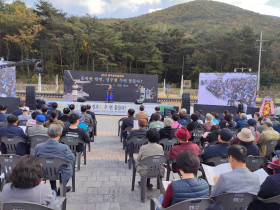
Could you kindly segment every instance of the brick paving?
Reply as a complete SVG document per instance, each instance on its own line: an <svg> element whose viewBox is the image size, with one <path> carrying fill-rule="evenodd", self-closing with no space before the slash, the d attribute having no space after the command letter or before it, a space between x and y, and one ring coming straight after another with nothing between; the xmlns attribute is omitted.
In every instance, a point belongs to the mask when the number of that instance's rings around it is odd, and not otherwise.
<svg viewBox="0 0 280 210"><path fill-rule="evenodd" d="M122 144L117 134L117 123L121 116L97 116L98 126L97 131L97 135L95 138L95 142L91 144L91 152L87 153L87 165L82 165L81 170L76 172L76 192L71 192L67 193L67 210L132 210L149 209L149 202L150 198L159 196L160 192L156 187L156 179L152 179L151 182L155 187L150 191L146 191L146 203L141 203L140 198L140 188L138 184L140 177L138 174L136 178L136 183L134 191L131 191L132 170L128 170L128 165L124 163L124 151L122 148ZM71 179L68 184L71 185Z"/></svg>

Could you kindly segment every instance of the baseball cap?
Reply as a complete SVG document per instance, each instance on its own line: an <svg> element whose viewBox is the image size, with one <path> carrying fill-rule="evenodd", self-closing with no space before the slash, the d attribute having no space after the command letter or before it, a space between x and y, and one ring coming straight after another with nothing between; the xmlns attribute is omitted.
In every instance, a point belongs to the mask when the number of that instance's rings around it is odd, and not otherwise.
<svg viewBox="0 0 280 210"><path fill-rule="evenodd" d="M232 138L232 133L228 128L224 128L220 130L219 130L218 134L220 135L222 140L225 141L230 141Z"/></svg>
<svg viewBox="0 0 280 210"><path fill-rule="evenodd" d="M254 126L258 123L257 122L254 118L252 118L247 121L248 125L253 126Z"/></svg>
<svg viewBox="0 0 280 210"><path fill-rule="evenodd" d="M30 110L29 107L25 107L21 110L25 111L29 111Z"/></svg>
<svg viewBox="0 0 280 210"><path fill-rule="evenodd" d="M46 120L44 115L39 115L34 119L38 122L45 122L45 120Z"/></svg>

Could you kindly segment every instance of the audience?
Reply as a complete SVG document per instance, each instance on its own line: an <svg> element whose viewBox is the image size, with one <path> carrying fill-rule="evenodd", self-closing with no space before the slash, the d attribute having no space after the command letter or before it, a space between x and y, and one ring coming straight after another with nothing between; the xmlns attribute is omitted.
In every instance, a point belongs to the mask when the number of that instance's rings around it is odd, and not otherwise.
<svg viewBox="0 0 280 210"><path fill-rule="evenodd" d="M203 123L205 121L205 117L203 115L203 111L202 110L198 110L199 118Z"/></svg>
<svg viewBox="0 0 280 210"><path fill-rule="evenodd" d="M257 122L253 117L251 120L250 118L247 122L247 128L251 130L252 134L254 137L254 143L258 143L260 139L261 134L259 133L261 132L257 131L256 126Z"/></svg>
<svg viewBox="0 0 280 210"><path fill-rule="evenodd" d="M7 106L3 104L1 105L0 106L0 121L6 121L8 116L10 115L6 113L7 111Z"/></svg>
<svg viewBox="0 0 280 210"><path fill-rule="evenodd" d="M231 113L227 113L224 117L224 120L227 121L228 125L228 128L233 129L236 127L237 123L234 121L233 120L233 115Z"/></svg>
<svg viewBox="0 0 280 210"><path fill-rule="evenodd" d="M164 128L163 128L159 131L160 137L160 139L169 138L167 139L172 139L174 136L176 130L173 127L172 129L173 122L171 118L165 118L164 121Z"/></svg>
<svg viewBox="0 0 280 210"><path fill-rule="evenodd" d="M158 106L156 107L155 108L155 113L152 114L149 122L155 121L154 120L154 116L158 114L160 115L160 121L163 121L164 120L164 116L160 113L160 107Z"/></svg>
<svg viewBox="0 0 280 210"><path fill-rule="evenodd" d="M196 155L200 156L201 154L200 149L198 145L193 143L190 141L188 140L191 138L191 134L186 128L182 127L175 132L175 136L178 140L180 144L178 145L173 146L168 154L168 156L170 160L175 159L180 152L184 150L192 150ZM172 168L174 173L179 173L179 169L176 166L176 164L173 164Z"/></svg>
<svg viewBox="0 0 280 210"><path fill-rule="evenodd" d="M61 181L63 183L67 183L72 176L73 172L72 165L75 160L75 157L73 153L67 145L59 143L59 140L62 134L63 127L59 124L51 124L48 129L48 134L49 138L46 142L36 145L36 146L34 150L34 156L39 157L60 157L70 162L72 164L66 165L62 165L59 169ZM56 181L51 179L50 184L51 182L51 188L57 192ZM66 188L67 193L68 192L72 189L71 188L70 186Z"/></svg>
<svg viewBox="0 0 280 210"><path fill-rule="evenodd" d="M185 114L185 118L184 119L186 120L187 124L191 121L191 118L189 114L188 114L186 109L184 107L183 109L182 107L181 112ZM175 110L174 109L174 111L175 111Z"/></svg>
<svg viewBox="0 0 280 210"><path fill-rule="evenodd" d="M172 115L172 117L173 123L172 128L177 129L178 129L183 126L179 123L178 124L179 116L179 115L175 113L175 114Z"/></svg>
<svg viewBox="0 0 280 210"><path fill-rule="evenodd" d="M179 118L178 123L182 125L186 125L187 123L187 121L185 119L185 115L181 110L179 113Z"/></svg>
<svg viewBox="0 0 280 210"><path fill-rule="evenodd" d="M202 155L202 157L204 161L210 158L215 157L227 157L228 151L229 146L230 146L229 142L232 138L232 134L230 130L228 128L224 128L218 131L218 143L214 145L209 145L209 146L205 148L204 152Z"/></svg>
<svg viewBox="0 0 280 210"><path fill-rule="evenodd" d="M19 116L22 114L22 111L25 106L26 105L22 102L20 102L19 105L18 109L13 111L13 113L12 114L18 117Z"/></svg>
<svg viewBox="0 0 280 210"><path fill-rule="evenodd" d="M70 104L69 107L70 111L70 115L73 114L79 115L79 112L77 111L75 111L75 105L74 104Z"/></svg>
<svg viewBox="0 0 280 210"><path fill-rule="evenodd" d="M6 184L3 189L2 194L2 202L29 202L36 203L41 205L50 206L55 202L55 196L51 189L48 185L44 183L43 178L42 166L37 157L30 155L26 155L21 158L13 168L11 174L9 178L11 182Z"/></svg>
<svg viewBox="0 0 280 210"><path fill-rule="evenodd" d="M48 106L47 105L43 105L42 108L42 115L44 115L47 122L48 119L49 121L50 115L48 113Z"/></svg>
<svg viewBox="0 0 280 210"><path fill-rule="evenodd" d="M216 144L218 141L218 131L219 127L217 125L213 125L210 130L210 134L209 132L208 135L206 137L206 142L208 142L210 144Z"/></svg>
<svg viewBox="0 0 280 210"><path fill-rule="evenodd" d="M143 119L139 119L138 121L138 125L139 129L134 129L134 127L128 135L127 138L128 140L131 136L146 135L147 130L146 128L147 124L147 120L142 118Z"/></svg>
<svg viewBox="0 0 280 210"><path fill-rule="evenodd" d="M28 134L27 132L28 137L36 136L40 135L41 136L48 136L47 134L47 130L49 130L45 127L43 125L45 121L45 116L43 115L38 115L37 117L36 115L35 122L36 120L36 125L32 127L28 128Z"/></svg>
<svg viewBox="0 0 280 210"><path fill-rule="evenodd" d="M70 114L70 109L66 107L63 109L63 114L60 120L63 122L64 122L64 124L69 122L69 117L70 119L69 115L70 116L69 112Z"/></svg>
<svg viewBox="0 0 280 210"><path fill-rule="evenodd" d="M266 154L266 145L260 145L263 143L267 141L273 140L277 140L277 142L280 138L280 134L272 128L273 124L272 124L271 120L266 118L263 123L264 125L264 130L261 134L261 135L260 139L258 143L259 147L259 151L261 156L265 156Z"/></svg>
<svg viewBox="0 0 280 210"><path fill-rule="evenodd" d="M243 112L240 116L240 118L241 119L237 120L237 123L236 128L241 128L246 127L247 123L247 115L244 113Z"/></svg>
<svg viewBox="0 0 280 210"><path fill-rule="evenodd" d="M219 125L219 114L217 113L211 113L213 117L214 115L213 122L217 125Z"/></svg>
<svg viewBox="0 0 280 210"><path fill-rule="evenodd" d="M164 128L164 124L161 120L160 122L161 115L159 113L155 113L153 117L153 121L149 124L149 128L157 128L159 129Z"/></svg>
<svg viewBox="0 0 280 210"><path fill-rule="evenodd" d="M24 121L22 120L26 121L33 118L31 116L29 113L30 109L29 111L29 107L25 107L22 109L22 113L18 118L19 121Z"/></svg>
<svg viewBox="0 0 280 210"><path fill-rule="evenodd" d="M192 120L188 125L187 127L188 131L191 131L198 128L201 128L201 124L198 123L199 115L195 113L194 112L191 116L191 120Z"/></svg>
<svg viewBox="0 0 280 210"><path fill-rule="evenodd" d="M158 142L160 137L158 132L154 129L149 129L146 134L146 137L148 141L148 144L141 146L137 157L137 160L140 161L150 156L157 155L164 155L163 147L155 142ZM137 172L141 175L143 176L147 176L148 170L147 172L148 167L146 165L138 164L136 167ZM150 177L149 179L148 177L146 187L147 185L147 189L151 190L153 186L150 182ZM164 174L164 168L162 168L161 173L162 177ZM139 185L141 185L141 181L139 181Z"/></svg>
<svg viewBox="0 0 280 210"><path fill-rule="evenodd" d="M85 122L84 123L85 119L84 115L83 115L79 113L78 115L77 115L79 119L79 123L77 127L84 129L86 131L88 131L88 127L86 123Z"/></svg>
<svg viewBox="0 0 280 210"><path fill-rule="evenodd" d="M91 111L91 105L88 104L87 107L87 112L86 113L91 115L94 122L95 120L96 122L95 113Z"/></svg>
<svg viewBox="0 0 280 210"><path fill-rule="evenodd" d="M42 104L40 103L36 103L36 110L34 111L40 112L38 113L42 114Z"/></svg>
<svg viewBox="0 0 280 210"><path fill-rule="evenodd" d="M36 125L36 120L35 119L39 114L40 116L40 112L36 111L34 111L34 113L33 111L31 115L32 119L27 120L26 125L27 127L31 127Z"/></svg>
<svg viewBox="0 0 280 210"><path fill-rule="evenodd" d="M264 129L264 125L263 124L264 118L263 117L259 117L257 124L257 126L256 130L257 130L261 133L262 133Z"/></svg>
<svg viewBox="0 0 280 210"><path fill-rule="evenodd" d="M129 127L133 128L134 123L135 122L133 121L138 119L134 117L135 110L131 108L130 110L129 108L127 115L128 117L124 119L123 118L123 122L121 126L121 129L123 133L122 134L125 139L127 136L127 132L124 132L125 129Z"/></svg>
<svg viewBox="0 0 280 210"><path fill-rule="evenodd" d="M207 131L209 131L214 124L215 126L215 123L213 121L213 116L209 113L207 113L206 116L206 120L204 124L202 126L203 129Z"/></svg>
<svg viewBox="0 0 280 210"><path fill-rule="evenodd" d="M228 159L232 169L234 169L230 172L224 173L219 176L214 178L215 184L214 188L211 194L211 198L212 197L225 193L248 193L256 195L258 194L260 188L259 179L257 175L252 172L246 167L246 163L247 153L246 148L240 145L233 145L228 148Z"/></svg>
<svg viewBox="0 0 280 210"><path fill-rule="evenodd" d="M165 208L176 204L185 200L193 199L198 198L209 198L209 188L208 184L205 180L200 178L196 178L196 175L200 166L200 161L197 155L193 151L189 150L185 150L180 152L176 158L176 163L181 175L181 180L173 181L169 184L165 192L165 194L160 196L159 200L162 204L162 207Z"/></svg>
<svg viewBox="0 0 280 210"><path fill-rule="evenodd" d="M138 119L146 119L148 122L148 115L145 111L144 113L144 107L145 109L144 105L140 105L139 109L140 111L141 112L137 113L135 117Z"/></svg>
<svg viewBox="0 0 280 210"><path fill-rule="evenodd" d="M59 124L63 127L64 127L64 123L60 120L58 120L58 112L55 110L53 110L50 114L50 118L49 120L45 122L45 127L48 127L52 124Z"/></svg>
<svg viewBox="0 0 280 210"><path fill-rule="evenodd" d="M61 111L57 109L58 105L56 102L53 102L51 105L51 107L53 108L49 109L48 113L50 116L52 112L55 111L57 112L58 118L59 120L62 116L62 115Z"/></svg>
<svg viewBox="0 0 280 210"><path fill-rule="evenodd" d="M269 118L271 121L273 125L273 127L275 127L279 126L279 122L274 114L271 114Z"/></svg>

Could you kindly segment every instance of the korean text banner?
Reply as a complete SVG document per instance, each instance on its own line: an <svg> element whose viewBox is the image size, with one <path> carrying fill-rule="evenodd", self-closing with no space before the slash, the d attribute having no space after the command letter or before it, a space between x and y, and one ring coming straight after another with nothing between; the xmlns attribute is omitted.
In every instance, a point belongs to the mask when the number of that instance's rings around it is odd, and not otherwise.
<svg viewBox="0 0 280 210"><path fill-rule="evenodd" d="M158 79L158 75L137 74L115 73L85 71L65 70L64 73L64 100L73 100L72 91L72 86L75 80L78 86L78 97L84 97L90 101L106 101L106 92L109 85L112 85L113 91L113 101L126 102L135 102L136 100L140 100L146 103L153 103L157 102Z"/></svg>

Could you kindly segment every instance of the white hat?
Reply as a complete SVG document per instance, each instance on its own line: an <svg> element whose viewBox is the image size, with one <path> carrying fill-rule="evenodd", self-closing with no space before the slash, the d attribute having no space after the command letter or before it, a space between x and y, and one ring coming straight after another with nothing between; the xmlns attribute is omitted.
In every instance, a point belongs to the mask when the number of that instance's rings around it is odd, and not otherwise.
<svg viewBox="0 0 280 210"><path fill-rule="evenodd" d="M237 136L239 139L240 140L244 142L250 142L254 140L254 137L250 129L246 128L244 128L241 130L242 131L238 133Z"/></svg>

